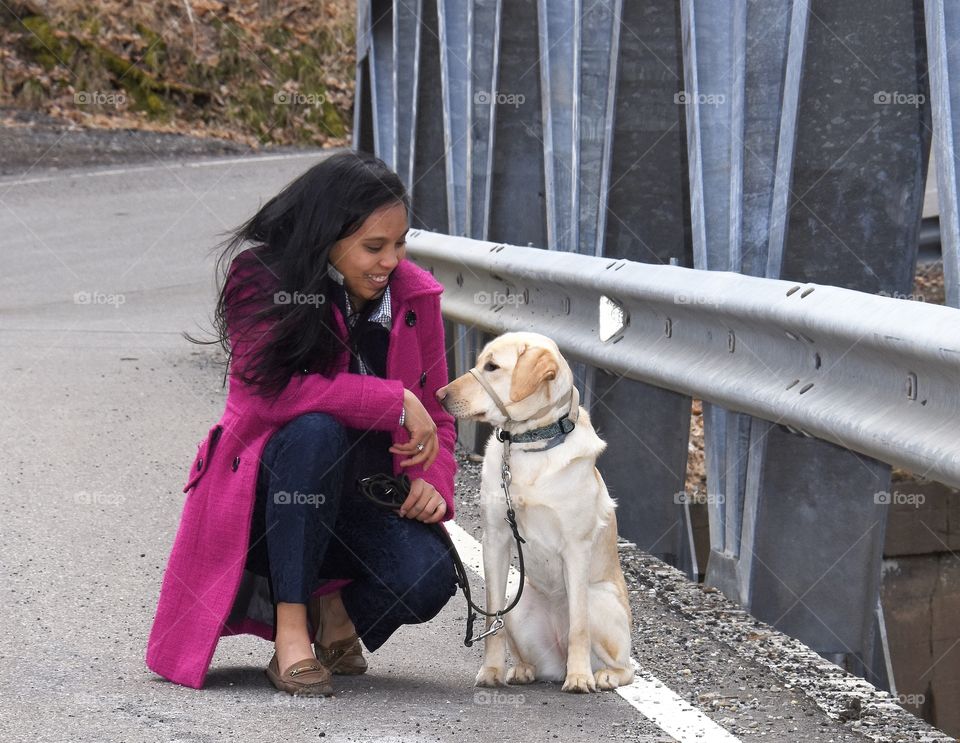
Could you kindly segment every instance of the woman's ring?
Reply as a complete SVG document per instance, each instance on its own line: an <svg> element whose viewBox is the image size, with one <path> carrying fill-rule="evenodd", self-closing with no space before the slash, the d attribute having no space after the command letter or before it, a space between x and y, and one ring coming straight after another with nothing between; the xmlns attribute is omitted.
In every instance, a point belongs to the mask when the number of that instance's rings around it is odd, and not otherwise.
<svg viewBox="0 0 960 743"><path fill-rule="evenodd" d="M424 449L425 448L423 443L418 443L416 449L417 447L418 452L422 452Z"/></svg>

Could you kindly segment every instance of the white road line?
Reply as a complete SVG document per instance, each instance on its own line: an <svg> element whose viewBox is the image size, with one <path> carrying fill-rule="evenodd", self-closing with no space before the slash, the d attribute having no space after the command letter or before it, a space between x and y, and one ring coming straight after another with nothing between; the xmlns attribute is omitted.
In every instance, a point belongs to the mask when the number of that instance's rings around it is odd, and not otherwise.
<svg viewBox="0 0 960 743"><path fill-rule="evenodd" d="M739 739L728 732L680 697L655 676L644 671L637 662L633 660L635 673L634 680L631 684L617 688L617 693L630 704L667 733L682 743L693 741L716 743L739 743Z"/></svg>
<svg viewBox="0 0 960 743"><path fill-rule="evenodd" d="M4 186L8 189L17 186L87 178L123 175L169 169L177 167L192 168L200 168L213 167L224 165L234 165L255 164L285 160L309 158L317 159L329 153L325 152L316 151L312 152L278 155L267 155L203 160L188 162L175 162L127 168L96 170L39 177L28 179L16 180L16 176L9 176L9 180L0 179L0 186Z"/></svg>
<svg viewBox="0 0 960 743"><path fill-rule="evenodd" d="M633 660L635 671L634 681L630 684L619 688L616 692L633 707L680 743L740 743L739 739L722 728L671 690L660 680L644 670ZM445 523L464 565L483 578L482 545L452 520ZM511 566L508 585L512 588L519 584L519 572Z"/></svg>
<svg viewBox="0 0 960 743"><path fill-rule="evenodd" d="M483 564L483 554L482 545L453 520L444 523L449 532L464 565L473 571L482 579L484 575ZM508 577L507 592L509 596L519 585L519 572L511 566Z"/></svg>

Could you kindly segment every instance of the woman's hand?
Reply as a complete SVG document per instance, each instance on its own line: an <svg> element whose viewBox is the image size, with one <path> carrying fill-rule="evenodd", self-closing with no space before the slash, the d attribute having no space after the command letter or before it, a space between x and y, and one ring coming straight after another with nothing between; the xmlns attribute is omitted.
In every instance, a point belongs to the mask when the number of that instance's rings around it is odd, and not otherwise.
<svg viewBox="0 0 960 743"><path fill-rule="evenodd" d="M404 517L418 520L424 523L435 523L441 520L445 514L447 509L445 501L435 488L424 480L419 478L412 481L408 496L399 510L399 514Z"/></svg>
<svg viewBox="0 0 960 743"><path fill-rule="evenodd" d="M409 458L400 462L401 467L423 464L424 471L428 470L439 452L439 444L436 424L416 395L408 389L404 389L403 407L404 411L404 426L410 434L410 440L403 444L394 444L388 450L393 453Z"/></svg>

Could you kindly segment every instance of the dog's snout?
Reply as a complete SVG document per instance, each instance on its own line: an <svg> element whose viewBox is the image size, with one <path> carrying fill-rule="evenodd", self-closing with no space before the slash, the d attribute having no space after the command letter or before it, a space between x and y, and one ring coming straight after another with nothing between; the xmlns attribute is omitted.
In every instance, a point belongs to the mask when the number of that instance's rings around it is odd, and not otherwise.
<svg viewBox="0 0 960 743"><path fill-rule="evenodd" d="M457 418L463 419L482 414L475 411L483 404L472 398L476 391L472 388L475 381L469 373L451 380L436 391L435 397L443 409Z"/></svg>
<svg viewBox="0 0 960 743"><path fill-rule="evenodd" d="M452 412L450 409L450 404L452 400L449 394L449 384L437 390L435 395L437 400L444 409L448 412Z"/></svg>

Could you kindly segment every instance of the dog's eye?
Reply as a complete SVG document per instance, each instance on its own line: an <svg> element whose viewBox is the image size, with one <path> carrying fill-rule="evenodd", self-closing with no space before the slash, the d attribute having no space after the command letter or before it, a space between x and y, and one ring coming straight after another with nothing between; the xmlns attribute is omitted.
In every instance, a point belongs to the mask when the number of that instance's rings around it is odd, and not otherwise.
<svg viewBox="0 0 960 743"><path fill-rule="evenodd" d="M484 366L484 371L490 371L488 372L496 371L500 367L492 362L488 361Z"/></svg>

